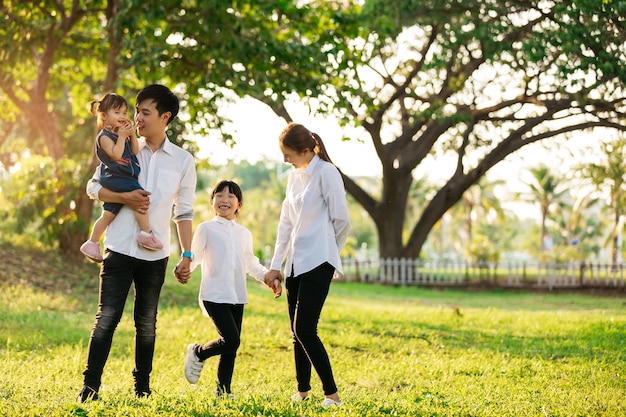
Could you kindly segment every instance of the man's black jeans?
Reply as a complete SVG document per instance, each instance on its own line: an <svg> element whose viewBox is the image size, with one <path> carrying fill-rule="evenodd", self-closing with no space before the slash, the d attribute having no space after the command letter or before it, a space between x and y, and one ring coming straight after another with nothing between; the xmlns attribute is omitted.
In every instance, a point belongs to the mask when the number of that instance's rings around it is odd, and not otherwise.
<svg viewBox="0 0 626 417"><path fill-rule="evenodd" d="M135 366L133 373L135 380L135 389L137 393L149 393L149 379L152 368L155 344L157 310L161 289L164 282L168 258L155 261L141 260L107 250L101 267L98 309L89 342L87 365L84 373L84 384L97 391L100 387L103 370L110 351L114 332L122 316L125 304L131 285L134 284L134 319L136 331L135 340Z"/></svg>

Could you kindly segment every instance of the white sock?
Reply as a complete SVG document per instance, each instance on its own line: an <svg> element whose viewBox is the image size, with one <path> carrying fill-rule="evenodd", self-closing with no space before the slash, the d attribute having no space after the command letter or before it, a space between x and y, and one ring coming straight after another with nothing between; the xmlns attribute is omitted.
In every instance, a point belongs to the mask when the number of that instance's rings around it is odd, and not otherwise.
<svg viewBox="0 0 626 417"><path fill-rule="evenodd" d="M146 232L142 230L140 233L141 234L148 237L152 235L152 232Z"/></svg>

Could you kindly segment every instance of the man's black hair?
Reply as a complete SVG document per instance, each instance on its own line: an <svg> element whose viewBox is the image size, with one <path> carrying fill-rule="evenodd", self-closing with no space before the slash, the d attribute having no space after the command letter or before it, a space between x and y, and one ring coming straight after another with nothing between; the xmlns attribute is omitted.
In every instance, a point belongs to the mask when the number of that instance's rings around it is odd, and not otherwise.
<svg viewBox="0 0 626 417"><path fill-rule="evenodd" d="M146 100L153 100L156 104L156 108L160 115L166 112L170 112L171 115L168 121L168 124L172 122L179 112L179 99L170 89L165 86L158 84L152 84L145 87L137 93L136 102L137 107L142 102Z"/></svg>

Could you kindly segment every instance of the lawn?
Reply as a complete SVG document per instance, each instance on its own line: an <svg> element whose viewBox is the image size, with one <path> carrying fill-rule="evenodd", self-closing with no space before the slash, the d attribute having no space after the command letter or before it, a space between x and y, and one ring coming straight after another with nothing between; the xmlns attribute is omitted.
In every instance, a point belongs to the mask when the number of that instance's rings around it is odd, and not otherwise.
<svg viewBox="0 0 626 417"><path fill-rule="evenodd" d="M167 276L159 316L157 342L152 381L153 395L147 399L135 399L132 394L133 332L131 302L116 333L98 401L80 404L75 399L81 386L87 343L97 302L97 268L93 265L74 265L51 258L39 266L26 259L7 256L12 270L3 269L0 287L0 416L455 416L626 416L626 298L571 294L546 294L498 291L472 292L334 282L318 329L329 351L344 407L325 410L318 406L323 398L319 382L314 374L311 400L297 404L289 403L295 384L285 298L273 299L270 291L252 280L249 284L250 302L245 311L242 339L233 382L234 400L219 400L213 394L217 359L208 360L198 385L188 385L183 374L184 350L188 343L205 341L217 336L211 322L201 314L197 304L198 274L186 287ZM33 280L20 274L37 274Z"/></svg>

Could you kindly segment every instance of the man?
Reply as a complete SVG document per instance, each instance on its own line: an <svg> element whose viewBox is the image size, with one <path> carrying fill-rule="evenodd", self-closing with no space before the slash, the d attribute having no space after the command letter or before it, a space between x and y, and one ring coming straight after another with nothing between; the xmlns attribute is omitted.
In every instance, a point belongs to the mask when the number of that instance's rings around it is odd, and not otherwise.
<svg viewBox="0 0 626 417"><path fill-rule="evenodd" d="M170 142L166 136L166 128L179 112L179 101L175 94L165 86L153 84L146 87L139 92L136 98L135 119L140 137L138 157L141 169L138 179L144 190L137 190L127 193L116 193L102 187L98 181L98 169L86 188L91 198L107 202L121 203L125 205L106 230L104 242L105 251L100 273L99 305L89 342L86 368L84 372L84 384L79 395L79 400L97 399L104 367L110 351L114 332L121 318L130 286L134 283L135 365L133 372L135 393L137 397L146 397L151 394L150 381L155 344L157 310L161 288L164 282L170 249L166 243L161 250L150 251L136 244L136 236L140 231L132 211L148 212L152 231L161 242L170 241L170 224L173 216L183 253L182 257L175 270L175 275L180 279L188 278L191 253L193 206L195 198L196 176L194 159L191 154Z"/></svg>

